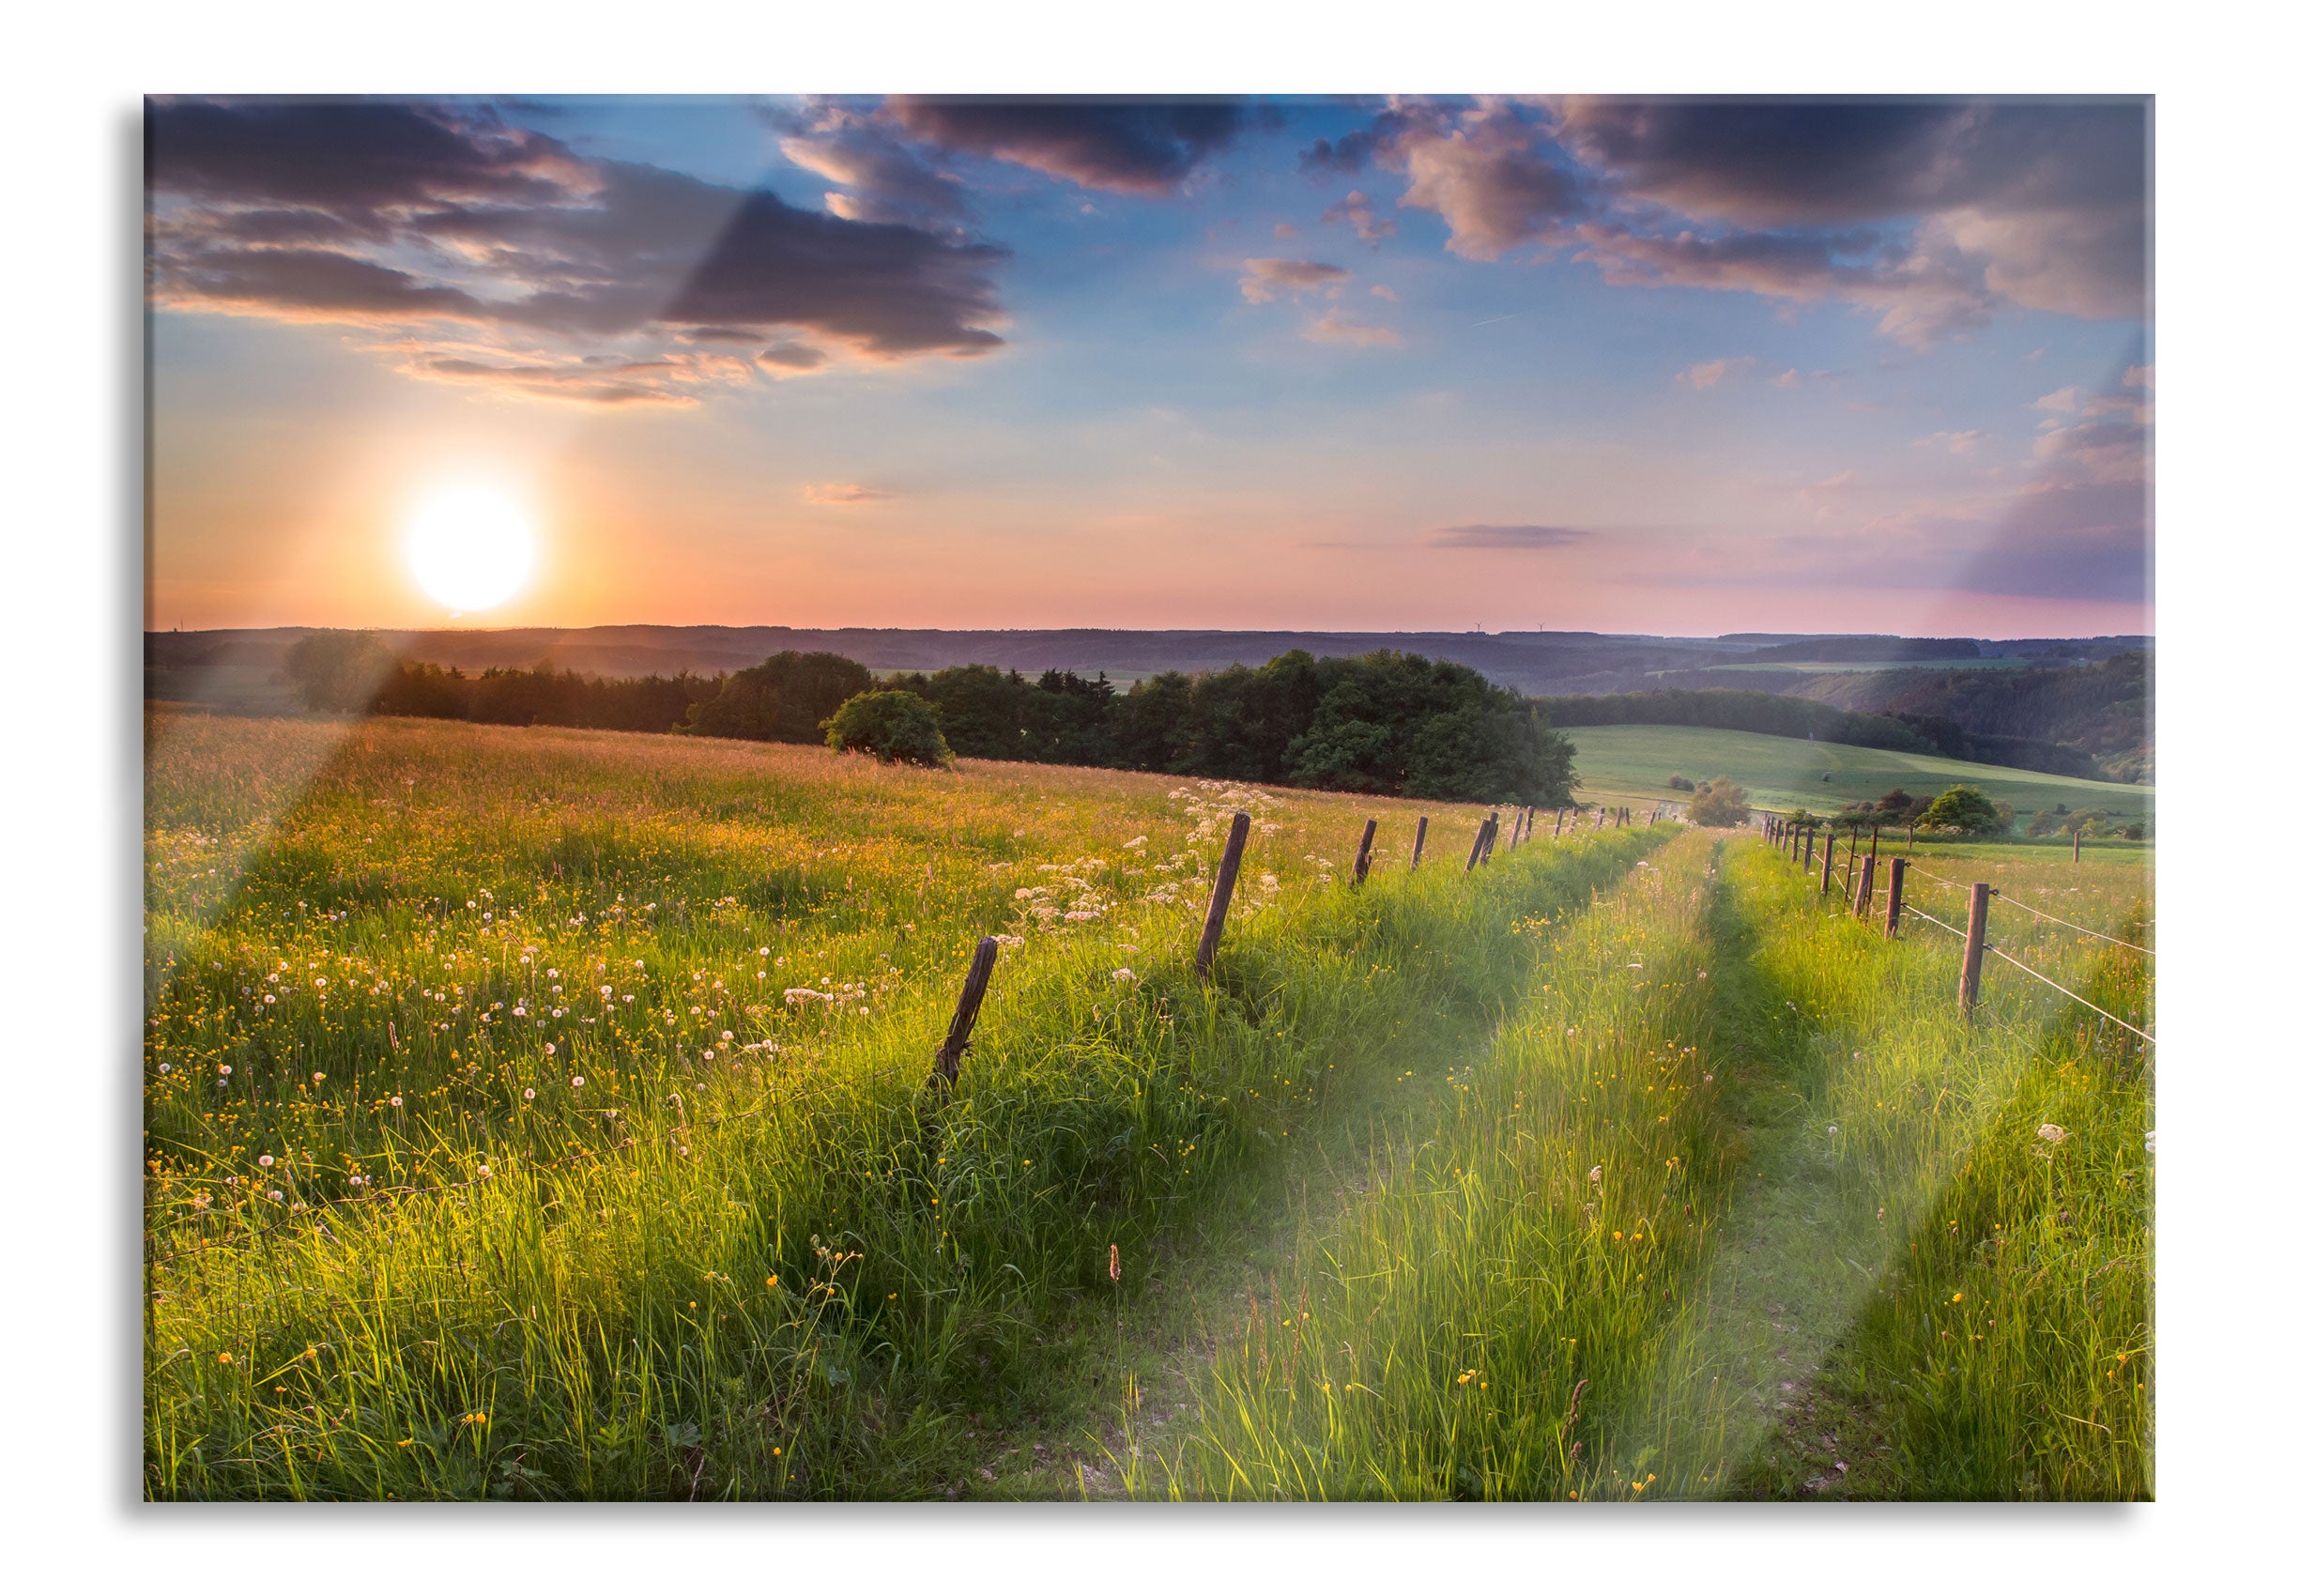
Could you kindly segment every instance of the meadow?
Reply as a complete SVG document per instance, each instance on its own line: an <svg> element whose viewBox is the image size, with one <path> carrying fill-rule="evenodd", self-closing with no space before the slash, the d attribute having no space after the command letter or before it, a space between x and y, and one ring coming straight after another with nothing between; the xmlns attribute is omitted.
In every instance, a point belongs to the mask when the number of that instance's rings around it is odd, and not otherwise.
<svg viewBox="0 0 2300 1596"><path fill-rule="evenodd" d="M1595 801L1646 804L1683 800L1666 785L1673 773L1696 780L1725 773L1748 790L1753 806L1779 811L1800 807L1829 814L1847 803L1877 799L1896 788L1914 795L1935 795L1953 784L1966 783L2015 806L2022 822L2038 810L2064 803L2069 809L2100 808L2118 818L2154 822L2154 788L2082 779L1924 755L1705 728L1653 726L1605 726L1569 728L1581 788Z"/></svg>
<svg viewBox="0 0 2300 1596"><path fill-rule="evenodd" d="M2150 1057L1995 963L1978 1021L1955 1013L1953 940L1920 924L1891 944L1753 835L1580 824L1462 869L1481 809L969 760L955 774L887 769L815 748L409 721L239 720L157 714L147 724L146 1466L155 1499L1817 1495L2132 1496L2149 1494ZM2148 856L1926 850L1925 870L1997 880L2011 897L2145 944ZM1990 940L2147 1028L2147 959L2005 909ZM1254 817L1239 893L1210 983L1189 968L1220 833L1237 808ZM1002 949L974 1047L947 1094L928 1074L975 938ZM1349 864L1365 820L1379 821L1372 874L1353 887ZM1910 901L1955 923L1952 890L1918 880ZM1428 852L1407 868L1415 818L1429 815Z"/></svg>

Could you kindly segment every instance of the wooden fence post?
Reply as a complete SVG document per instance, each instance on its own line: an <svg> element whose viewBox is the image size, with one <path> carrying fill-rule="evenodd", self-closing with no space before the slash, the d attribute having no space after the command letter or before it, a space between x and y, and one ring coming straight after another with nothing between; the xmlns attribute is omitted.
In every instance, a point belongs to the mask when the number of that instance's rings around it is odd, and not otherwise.
<svg viewBox="0 0 2300 1596"><path fill-rule="evenodd" d="M1833 830L1827 834L1824 851L1824 858L1821 875L1820 897L1827 898L1833 879L1836 835Z"/></svg>
<svg viewBox="0 0 2300 1596"><path fill-rule="evenodd" d="M1864 921L1868 912L1872 895L1876 862L1873 856L1862 860L1854 913Z"/></svg>
<svg viewBox="0 0 2300 1596"><path fill-rule="evenodd" d="M996 938L986 936L978 941L946 1038L935 1055L934 1079L945 1093L957 1082L960 1058L971 1043L971 1036L989 980L998 951Z"/></svg>
<svg viewBox="0 0 2300 1596"><path fill-rule="evenodd" d="M1483 840L1480 852L1480 863L1490 864L1492 856L1498 839L1498 811L1490 811L1483 831Z"/></svg>
<svg viewBox="0 0 2300 1596"><path fill-rule="evenodd" d="M1986 947L1986 932L1990 888L1986 882L1975 882L1971 887L1965 951L1959 987L1959 1008L1969 1015L1978 1003L1982 981L1982 967Z"/></svg>
<svg viewBox="0 0 2300 1596"><path fill-rule="evenodd" d="M1877 857L1878 848L1878 833L1880 828L1873 823L1872 832L1868 852L1868 857L1873 860Z"/></svg>
<svg viewBox="0 0 2300 1596"><path fill-rule="evenodd" d="M2080 863L2081 855L2081 832L2072 827L2072 864Z"/></svg>
<svg viewBox="0 0 2300 1596"><path fill-rule="evenodd" d="M1208 978L1221 935L1250 822L1248 812L1234 812L1195 957L1196 973L1201 980Z"/></svg>
<svg viewBox="0 0 2300 1596"><path fill-rule="evenodd" d="M1811 869L1816 828L1809 826L1805 828L1802 849L1802 867L1809 873Z"/></svg>
<svg viewBox="0 0 2300 1596"><path fill-rule="evenodd" d="M1513 818L1512 838L1510 847L1512 852L1518 847L1525 826L1525 810L1521 806L1514 811Z"/></svg>
<svg viewBox="0 0 2300 1596"><path fill-rule="evenodd" d="M1424 846L1428 828L1428 817L1424 815L1418 818L1410 868L1418 868Z"/></svg>
<svg viewBox="0 0 2300 1596"><path fill-rule="evenodd" d="M1889 859L1886 913L1884 934L1889 939L1896 938L1900 923L1904 890L1904 877L1908 860L1904 857L1892 855Z"/></svg>
<svg viewBox="0 0 2300 1596"><path fill-rule="evenodd" d="M1561 836L1565 810L1561 806L1557 810L1553 826L1553 841Z"/></svg>
<svg viewBox="0 0 2300 1596"><path fill-rule="evenodd" d="M1480 861L1487 839L1488 830L1497 824L1496 819L1489 819L1480 823L1475 836L1465 863L1464 875L1472 873Z"/></svg>
<svg viewBox="0 0 2300 1596"><path fill-rule="evenodd" d="M1354 875L1354 884L1361 885L1368 875L1377 821L1370 818L1366 822L1357 854Z"/></svg>

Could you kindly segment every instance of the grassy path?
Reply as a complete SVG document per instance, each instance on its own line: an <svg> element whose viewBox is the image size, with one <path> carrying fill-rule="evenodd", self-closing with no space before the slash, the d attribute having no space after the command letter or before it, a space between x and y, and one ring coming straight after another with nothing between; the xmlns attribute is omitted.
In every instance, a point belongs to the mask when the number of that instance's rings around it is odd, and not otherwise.
<svg viewBox="0 0 2300 1596"><path fill-rule="evenodd" d="M1474 1067L1454 1071L1451 1113L1392 1141L1368 1196L1305 1224L1296 1264L1245 1306L1190 1373L1185 1418L1139 1427L1124 1484L1139 1496L1259 1497L2117 1496L2147 1494L2147 1189L2139 1159L2148 1096L2136 1060L2011 988L1976 1025L1943 1000L1953 944L1884 943L1761 845L1684 836L1565 934L1541 991Z"/></svg>

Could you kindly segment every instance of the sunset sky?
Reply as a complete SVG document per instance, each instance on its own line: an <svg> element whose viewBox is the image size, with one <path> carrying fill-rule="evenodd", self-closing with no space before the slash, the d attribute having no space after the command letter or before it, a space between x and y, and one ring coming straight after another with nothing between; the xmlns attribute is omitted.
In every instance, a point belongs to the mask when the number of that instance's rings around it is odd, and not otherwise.
<svg viewBox="0 0 2300 1596"><path fill-rule="evenodd" d="M151 210L152 625L440 625L452 614L412 574L410 528L443 492L483 490L532 524L538 563L522 592L456 623L1588 629L1705 635L1741 629L2024 636L2150 632L2149 110L2146 101L1245 100L1241 101L693 100L150 101L146 109Z"/></svg>

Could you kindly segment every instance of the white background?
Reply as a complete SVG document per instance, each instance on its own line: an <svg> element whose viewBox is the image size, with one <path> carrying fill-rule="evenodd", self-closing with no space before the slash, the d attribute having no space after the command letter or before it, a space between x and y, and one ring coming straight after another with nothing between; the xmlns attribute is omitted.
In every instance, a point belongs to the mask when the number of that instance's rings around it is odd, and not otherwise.
<svg viewBox="0 0 2300 1596"><path fill-rule="evenodd" d="M0 1050L5 1297L0 1298L0 1561L18 1588L371 1591L409 1578L458 1588L832 1588L1322 1589L1963 1589L2281 1584L2292 1404L2294 968L2292 729L2294 361L2289 60L2262 7L1585 5L1569 13L1526 5L866 5L334 4L301 2L15 11L8 24L5 215L8 321L0 579L7 685ZM137 1248L141 539L140 97L147 92L1490 91L2156 93L2160 689L2160 1503L2143 1507L1096 1508L188 1508L141 1503Z"/></svg>

